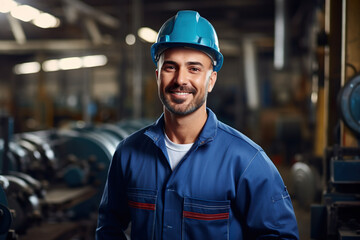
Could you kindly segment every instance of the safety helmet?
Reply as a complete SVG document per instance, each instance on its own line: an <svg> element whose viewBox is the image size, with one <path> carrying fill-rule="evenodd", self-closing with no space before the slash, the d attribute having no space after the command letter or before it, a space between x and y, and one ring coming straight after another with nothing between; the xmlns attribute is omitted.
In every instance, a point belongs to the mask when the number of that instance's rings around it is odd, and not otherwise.
<svg viewBox="0 0 360 240"><path fill-rule="evenodd" d="M223 56L220 51L217 34L214 28L209 21L202 17L201 17L199 13L195 11L183 10L185 11L180 11L174 16L167 20L160 29L158 34L156 43L153 44L151 48L151 54L153 62L157 65L160 56L166 49L174 47L190 47L201 51L207 54L213 61L213 71L219 71L223 63Z"/></svg>

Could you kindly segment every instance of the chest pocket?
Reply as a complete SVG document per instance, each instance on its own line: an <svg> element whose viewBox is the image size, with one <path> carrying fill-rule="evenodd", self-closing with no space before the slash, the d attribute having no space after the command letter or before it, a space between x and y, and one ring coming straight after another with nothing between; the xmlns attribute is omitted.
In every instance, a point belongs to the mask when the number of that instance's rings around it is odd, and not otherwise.
<svg viewBox="0 0 360 240"><path fill-rule="evenodd" d="M230 201L212 201L202 200L190 198L184 198L183 214L182 239L186 240L209 239L224 240L228 239L229 217L230 205Z"/></svg>
<svg viewBox="0 0 360 240"><path fill-rule="evenodd" d="M157 192L156 190L140 189L136 189L128 189L127 195L128 197L128 205L130 210L131 216L131 239L143 240L148 240L153 239L154 233L156 210Z"/></svg>

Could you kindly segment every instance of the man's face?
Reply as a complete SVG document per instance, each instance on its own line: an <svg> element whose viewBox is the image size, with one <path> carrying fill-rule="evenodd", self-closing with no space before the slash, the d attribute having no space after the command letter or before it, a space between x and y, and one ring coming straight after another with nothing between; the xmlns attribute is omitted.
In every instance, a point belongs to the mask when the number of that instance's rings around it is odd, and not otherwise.
<svg viewBox="0 0 360 240"><path fill-rule="evenodd" d="M216 81L217 73L212 70L213 66L210 58L204 53L195 49L185 48L169 48L161 56L158 63L158 68L156 71L159 97L166 109L168 111L176 115L187 115L194 112L201 107L206 107L206 101L208 92L211 92Z"/></svg>

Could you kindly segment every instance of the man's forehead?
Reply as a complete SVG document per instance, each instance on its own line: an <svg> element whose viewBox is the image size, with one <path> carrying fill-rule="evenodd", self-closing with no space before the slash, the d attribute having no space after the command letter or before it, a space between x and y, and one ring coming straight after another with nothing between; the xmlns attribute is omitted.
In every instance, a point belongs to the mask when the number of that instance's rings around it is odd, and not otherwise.
<svg viewBox="0 0 360 240"><path fill-rule="evenodd" d="M172 48L168 48L161 54L160 59L161 57L164 61L167 60L174 60L178 57L185 57L190 61L202 61L205 65L207 61L210 64L212 64L212 60L208 55L201 51L193 48L185 47L176 47Z"/></svg>

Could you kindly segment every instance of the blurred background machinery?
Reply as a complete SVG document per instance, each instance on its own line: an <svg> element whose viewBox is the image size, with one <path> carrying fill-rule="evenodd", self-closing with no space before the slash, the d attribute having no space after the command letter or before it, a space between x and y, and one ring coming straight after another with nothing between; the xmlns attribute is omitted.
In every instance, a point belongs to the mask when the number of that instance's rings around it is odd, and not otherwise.
<svg viewBox="0 0 360 240"><path fill-rule="evenodd" d="M323 199L321 205L313 205L311 209L311 236L315 239L360 239L360 75L354 75L343 87L339 93L338 100L338 105L342 120L356 136L357 142L357 146L351 147L336 145L328 147L325 152L324 165L324 180L326 184L323 190Z"/></svg>
<svg viewBox="0 0 360 240"><path fill-rule="evenodd" d="M294 196L299 202L303 206L307 207L311 205L311 239L360 239L360 76L358 73L348 81L341 89L337 98L339 111L343 122L356 136L357 146L348 147L336 144L325 149L325 155L321 163L321 159L304 160L296 162L291 168ZM319 201L320 198L321 204L312 204Z"/></svg>
<svg viewBox="0 0 360 240"><path fill-rule="evenodd" d="M146 125L149 121L123 121L116 124L106 124L95 126L79 126L75 124L66 130L51 130L13 134L13 118L1 116L0 161L1 172L0 179L1 188L0 195L0 235L7 239L93 239L96 220L97 209L100 201L109 163L118 143L128 135Z"/></svg>
<svg viewBox="0 0 360 240"><path fill-rule="evenodd" d="M27 239L66 239L93 236L93 229L96 223L96 210L111 157L118 141L150 122L144 119L157 119L164 109L158 98L155 70L149 50L161 25L178 11L186 9L196 10L213 24L218 33L220 48L224 56L224 62L214 89L208 98L207 104L217 115L219 119L246 134L263 148L279 170L292 197L299 226L300 239L323 238L341 238L340 231L346 225L356 229L358 213L355 206L358 202L357 168L359 141L356 133L359 119L358 94L358 75L360 71L360 0L196 0L49 0L45 1L23 0L0 0L0 115L3 119L0 135L0 181L3 194L0 194L0 237Z"/></svg>

